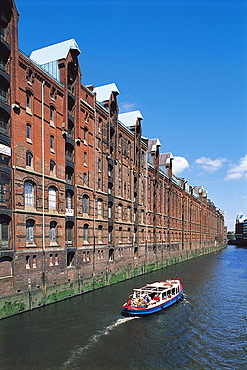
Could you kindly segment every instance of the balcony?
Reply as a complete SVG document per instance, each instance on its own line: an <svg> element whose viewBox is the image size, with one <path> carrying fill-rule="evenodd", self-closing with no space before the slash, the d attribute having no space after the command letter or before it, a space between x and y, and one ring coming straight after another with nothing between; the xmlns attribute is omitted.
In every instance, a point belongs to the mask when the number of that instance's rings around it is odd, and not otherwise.
<svg viewBox="0 0 247 370"><path fill-rule="evenodd" d="M0 45L4 47L3 48L9 52L10 52L10 46L6 41L6 29L4 28L0 28Z"/></svg>
<svg viewBox="0 0 247 370"><path fill-rule="evenodd" d="M4 121L6 120L0 119L0 133L4 135L8 135L8 122Z"/></svg>
<svg viewBox="0 0 247 370"><path fill-rule="evenodd" d="M5 103L3 104L8 104L8 94L7 92L0 89L0 102Z"/></svg>

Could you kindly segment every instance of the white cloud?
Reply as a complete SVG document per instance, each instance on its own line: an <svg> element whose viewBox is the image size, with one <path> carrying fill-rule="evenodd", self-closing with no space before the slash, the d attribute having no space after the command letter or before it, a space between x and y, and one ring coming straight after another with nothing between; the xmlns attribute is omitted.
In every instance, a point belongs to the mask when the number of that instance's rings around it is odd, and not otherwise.
<svg viewBox="0 0 247 370"><path fill-rule="evenodd" d="M196 164L201 165L204 170L211 172L218 170L222 165L223 163L227 161L227 159L226 158L222 158L220 157L213 160L213 159L206 157L201 157L195 160L195 162Z"/></svg>
<svg viewBox="0 0 247 370"><path fill-rule="evenodd" d="M136 103L131 103L133 102L124 101L126 102L122 102L120 105L119 109L121 113L124 113L132 111L136 109Z"/></svg>
<svg viewBox="0 0 247 370"><path fill-rule="evenodd" d="M189 167L189 164L187 160L183 157L178 156L174 156L173 159L173 164L172 162L173 170L174 174L178 174L182 172Z"/></svg>
<svg viewBox="0 0 247 370"><path fill-rule="evenodd" d="M232 165L232 166L227 172L226 180L233 180L243 178L247 178L247 155L245 155L245 156L239 159L239 163L237 164Z"/></svg>

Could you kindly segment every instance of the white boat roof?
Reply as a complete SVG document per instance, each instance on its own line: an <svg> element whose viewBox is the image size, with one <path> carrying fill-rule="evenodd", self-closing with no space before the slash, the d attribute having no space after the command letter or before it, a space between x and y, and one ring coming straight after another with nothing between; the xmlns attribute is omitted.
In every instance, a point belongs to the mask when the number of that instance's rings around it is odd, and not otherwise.
<svg viewBox="0 0 247 370"><path fill-rule="evenodd" d="M171 289L172 288L176 285L179 284L179 280L165 280L167 281L159 282L155 282L147 285L141 288L134 289L134 291L143 292L141 291L150 292L155 292L159 291L160 292Z"/></svg>
<svg viewBox="0 0 247 370"><path fill-rule="evenodd" d="M34 60L37 64L41 65L62 59L66 58L70 50L77 50L79 55L81 52L74 38L71 39L55 44L36 50L31 53L30 58L30 59Z"/></svg>
<svg viewBox="0 0 247 370"><path fill-rule="evenodd" d="M109 84L97 87L94 88L93 92L96 93L96 99L97 101L103 103L101 102L107 101L109 100L112 93L117 93L117 95L120 94L120 93L115 83L111 83Z"/></svg>
<svg viewBox="0 0 247 370"><path fill-rule="evenodd" d="M143 117L140 111L138 110L134 111L119 114L118 117L120 122L122 122L125 126L129 127L131 126L135 126L137 121L137 119L143 119Z"/></svg>

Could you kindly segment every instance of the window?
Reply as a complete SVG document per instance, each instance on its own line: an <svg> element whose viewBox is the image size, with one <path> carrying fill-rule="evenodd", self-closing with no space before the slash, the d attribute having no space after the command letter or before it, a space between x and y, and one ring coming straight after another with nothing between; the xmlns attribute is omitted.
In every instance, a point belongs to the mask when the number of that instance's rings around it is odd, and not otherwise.
<svg viewBox="0 0 247 370"><path fill-rule="evenodd" d="M57 223L55 221L51 221L50 224L50 243L55 243L56 241L56 229Z"/></svg>
<svg viewBox="0 0 247 370"><path fill-rule="evenodd" d="M25 205L34 207L34 186L32 182L28 181L27 180L24 184L25 201Z"/></svg>
<svg viewBox="0 0 247 370"><path fill-rule="evenodd" d="M29 140L30 142L31 138L31 126L28 122L26 125L26 136L27 140Z"/></svg>
<svg viewBox="0 0 247 370"><path fill-rule="evenodd" d="M48 190L49 196L49 200L48 198L49 204L49 209L51 209L55 210L56 208L56 188L54 187L50 187Z"/></svg>
<svg viewBox="0 0 247 370"><path fill-rule="evenodd" d="M84 128L83 132L84 130L83 134L83 137L84 143L87 143L87 128Z"/></svg>
<svg viewBox="0 0 247 370"><path fill-rule="evenodd" d="M10 186L10 175L9 177L6 173L0 172L0 203L5 203L5 206L8 206L8 202L10 202L11 189Z"/></svg>
<svg viewBox="0 0 247 370"><path fill-rule="evenodd" d="M33 167L33 156L31 152L27 151L26 154L26 166Z"/></svg>
<svg viewBox="0 0 247 370"><path fill-rule="evenodd" d="M66 169L66 183L72 185L73 180L74 170L69 166L67 166Z"/></svg>
<svg viewBox="0 0 247 370"><path fill-rule="evenodd" d="M122 204L119 204L118 207L118 219L121 220L122 218Z"/></svg>
<svg viewBox="0 0 247 370"><path fill-rule="evenodd" d="M67 209L71 209L73 208L72 206L73 192L69 190L67 190L66 193L66 207Z"/></svg>
<svg viewBox="0 0 247 370"><path fill-rule="evenodd" d="M88 224L84 224L83 229L83 237L84 243L88 243Z"/></svg>
<svg viewBox="0 0 247 370"><path fill-rule="evenodd" d="M112 230L113 230L112 226L109 226L108 229L108 243L111 244L112 244Z"/></svg>
<svg viewBox="0 0 247 370"><path fill-rule="evenodd" d="M102 184L101 179L99 176L98 181L98 188L100 191Z"/></svg>
<svg viewBox="0 0 247 370"><path fill-rule="evenodd" d="M55 109L52 105L50 108L50 123L54 123L55 111Z"/></svg>
<svg viewBox="0 0 247 370"><path fill-rule="evenodd" d="M26 111L30 113L31 113L31 97L32 95L30 91L27 91L26 94Z"/></svg>
<svg viewBox="0 0 247 370"><path fill-rule="evenodd" d="M73 237L73 231L74 223L70 221L69 221L67 222L66 223L66 243L70 245L72 245Z"/></svg>
<svg viewBox="0 0 247 370"><path fill-rule="evenodd" d="M102 127L102 120L103 119L99 118L98 125L98 133L101 133Z"/></svg>
<svg viewBox="0 0 247 370"><path fill-rule="evenodd" d="M98 243L102 243L102 229L103 229L102 225L99 225L98 228Z"/></svg>
<svg viewBox="0 0 247 370"><path fill-rule="evenodd" d="M101 160L99 157L98 162L98 172L101 172Z"/></svg>
<svg viewBox="0 0 247 370"><path fill-rule="evenodd" d="M32 70L30 69L28 69L27 74L27 80L29 84L32 84Z"/></svg>
<svg viewBox="0 0 247 370"><path fill-rule="evenodd" d="M0 219L0 248L3 249L8 249L9 245L9 223L10 219L6 216L1 216Z"/></svg>
<svg viewBox="0 0 247 370"><path fill-rule="evenodd" d="M102 217L102 203L103 203L102 199L98 199L97 204L97 209L98 217Z"/></svg>
<svg viewBox="0 0 247 370"><path fill-rule="evenodd" d="M49 257L49 266L53 266L53 254L50 254Z"/></svg>
<svg viewBox="0 0 247 370"><path fill-rule="evenodd" d="M75 264L75 253L71 251L69 253L68 251L67 258L67 267L73 267Z"/></svg>
<svg viewBox="0 0 247 370"><path fill-rule="evenodd" d="M84 166L87 166L87 154L88 153L84 152Z"/></svg>
<svg viewBox="0 0 247 370"><path fill-rule="evenodd" d="M112 218L112 204L113 206L112 202L108 202L108 218Z"/></svg>
<svg viewBox="0 0 247 370"><path fill-rule="evenodd" d="M88 195L83 195L82 210L82 211L84 214L88 214L89 208L89 199Z"/></svg>
<svg viewBox="0 0 247 370"><path fill-rule="evenodd" d="M131 213L131 209L130 206L128 206L127 211L127 221L130 222Z"/></svg>
<svg viewBox="0 0 247 370"><path fill-rule="evenodd" d="M84 172L83 177L83 181L85 186L89 185L88 184L88 176L86 172Z"/></svg>
<svg viewBox="0 0 247 370"><path fill-rule="evenodd" d="M66 160L71 161L72 163L73 159L74 147L70 144L66 144L66 149L65 147L66 153L65 152L66 156Z"/></svg>
<svg viewBox="0 0 247 370"><path fill-rule="evenodd" d="M54 136L52 135L50 135L50 150L53 151L54 151L54 146L55 148L54 141Z"/></svg>
<svg viewBox="0 0 247 370"><path fill-rule="evenodd" d="M30 219L26 221L26 242L29 243L33 243L34 241L34 222L35 224L34 220Z"/></svg>
<svg viewBox="0 0 247 370"><path fill-rule="evenodd" d="M55 99L55 89L56 88L52 87L50 93L51 99Z"/></svg>
<svg viewBox="0 0 247 370"><path fill-rule="evenodd" d="M32 267L35 268L37 268L37 256L35 255L33 255L33 260L32 258L33 263Z"/></svg>
<svg viewBox="0 0 247 370"><path fill-rule="evenodd" d="M114 261L114 249L111 248L109 251L109 261Z"/></svg>
<svg viewBox="0 0 247 370"><path fill-rule="evenodd" d="M56 171L55 172L56 165L54 161L52 160L50 160L50 174L55 175Z"/></svg>
<svg viewBox="0 0 247 370"><path fill-rule="evenodd" d="M55 265L58 265L59 263L58 257L58 253L55 253Z"/></svg>
<svg viewBox="0 0 247 370"><path fill-rule="evenodd" d="M26 269L30 269L30 256L26 256L26 266L25 264L26 268Z"/></svg>

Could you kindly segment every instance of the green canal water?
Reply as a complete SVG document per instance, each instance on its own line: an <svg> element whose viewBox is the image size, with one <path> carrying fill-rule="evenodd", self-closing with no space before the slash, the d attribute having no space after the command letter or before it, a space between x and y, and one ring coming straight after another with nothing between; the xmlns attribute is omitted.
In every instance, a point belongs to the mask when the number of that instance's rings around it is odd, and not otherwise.
<svg viewBox="0 0 247 370"><path fill-rule="evenodd" d="M8 318L0 321L0 369L43 369L121 369L187 369L191 370L222 369L247 370L247 249L228 245L226 249L188 261L139 277L29 312ZM121 307L132 289L154 281L163 280L169 277L173 278L177 273L183 282L186 296L184 300L157 314L140 318L125 318L121 316Z"/></svg>

